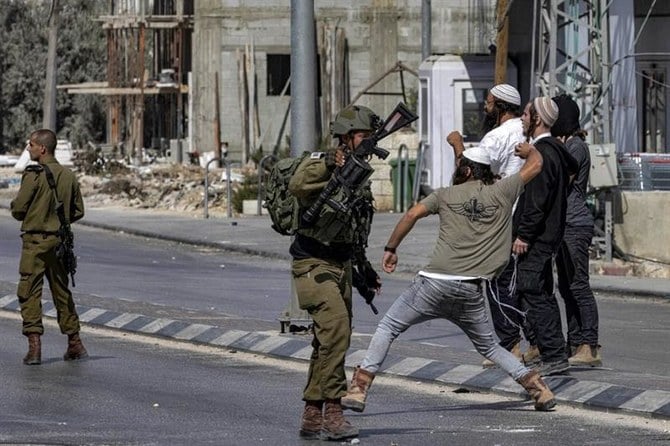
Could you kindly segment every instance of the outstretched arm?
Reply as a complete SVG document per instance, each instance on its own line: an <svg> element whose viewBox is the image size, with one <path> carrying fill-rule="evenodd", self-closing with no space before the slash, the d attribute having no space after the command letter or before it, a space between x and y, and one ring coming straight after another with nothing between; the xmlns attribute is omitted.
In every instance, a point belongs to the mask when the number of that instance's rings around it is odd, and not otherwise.
<svg viewBox="0 0 670 446"><path fill-rule="evenodd" d="M414 225L419 219L429 215L428 210L425 205L418 203L407 211L396 225L386 245L382 261L382 267L385 272L390 273L394 272L397 264L398 258L396 250L406 235L410 232Z"/></svg>

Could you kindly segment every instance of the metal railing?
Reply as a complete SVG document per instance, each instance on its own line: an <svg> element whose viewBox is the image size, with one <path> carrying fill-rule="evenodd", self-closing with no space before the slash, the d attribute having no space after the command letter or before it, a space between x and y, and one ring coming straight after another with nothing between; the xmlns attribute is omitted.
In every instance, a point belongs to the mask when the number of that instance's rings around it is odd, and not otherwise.
<svg viewBox="0 0 670 446"><path fill-rule="evenodd" d="M410 181L410 170L409 149L406 144L401 144L398 149L397 160L397 173L396 180L393 185L395 198L394 209L397 212L403 212L408 208L410 203L406 203L406 191L408 187L413 187Z"/></svg>
<svg viewBox="0 0 670 446"><path fill-rule="evenodd" d="M209 186L209 182L208 177L210 163L218 161L224 163L226 168L226 179L227 187L226 191L227 197L227 217L232 219L232 196L231 173L231 165L229 161L225 158L215 158L210 160L206 163L204 187L205 187L204 204L204 217L205 219L209 218L208 210Z"/></svg>
<svg viewBox="0 0 670 446"><path fill-rule="evenodd" d="M622 190L641 191L648 191L652 190L663 191L670 191L670 154L650 153L627 153L619 156L618 161L619 184Z"/></svg>

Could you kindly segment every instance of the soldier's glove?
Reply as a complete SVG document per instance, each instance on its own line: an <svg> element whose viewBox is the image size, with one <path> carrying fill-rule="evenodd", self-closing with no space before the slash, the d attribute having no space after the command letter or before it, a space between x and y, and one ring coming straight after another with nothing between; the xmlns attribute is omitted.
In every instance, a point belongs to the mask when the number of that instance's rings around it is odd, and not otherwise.
<svg viewBox="0 0 670 446"><path fill-rule="evenodd" d="M380 278L369 262L370 261L365 261L362 265L358 264L355 268L352 268L352 281L354 286L370 307L374 314L378 314L378 311L376 307L372 302L377 293L380 286Z"/></svg>

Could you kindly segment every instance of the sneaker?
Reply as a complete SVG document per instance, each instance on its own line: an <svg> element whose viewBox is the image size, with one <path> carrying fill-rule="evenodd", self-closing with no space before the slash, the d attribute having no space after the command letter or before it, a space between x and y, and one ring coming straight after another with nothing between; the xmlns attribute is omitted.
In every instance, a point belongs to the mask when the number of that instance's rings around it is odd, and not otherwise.
<svg viewBox="0 0 670 446"><path fill-rule="evenodd" d="M568 359L570 365L581 366L598 367L602 365L602 362L600 354L600 345L594 346L583 344L576 347L574 354Z"/></svg>
<svg viewBox="0 0 670 446"><path fill-rule="evenodd" d="M561 361L549 362L541 362L536 369L541 376L549 376L553 375L564 374L569 369L570 365L567 360L559 360Z"/></svg>

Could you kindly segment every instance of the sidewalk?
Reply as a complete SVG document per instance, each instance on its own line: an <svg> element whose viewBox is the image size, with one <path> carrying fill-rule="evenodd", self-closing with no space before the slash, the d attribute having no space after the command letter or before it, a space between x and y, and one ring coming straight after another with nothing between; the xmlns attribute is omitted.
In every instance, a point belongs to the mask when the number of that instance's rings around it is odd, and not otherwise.
<svg viewBox="0 0 670 446"><path fill-rule="evenodd" d="M261 255L266 257L290 260L288 249L291 238L280 235L271 229L269 217L244 215L236 218L214 217L205 220L202 215L193 217L180 215L174 212L121 208L89 208L81 224L110 230L121 231L130 234L186 243L220 248L243 253ZM419 221L398 249L399 261L398 272L413 274L428 263L437 236L438 216L429 216ZM670 298L670 280L622 276L609 276L591 275L591 286L594 291L603 291L621 294L632 294L665 298ZM382 257L383 249L391 232L401 215L393 213L376 213L373 220L371 233L369 239L368 256L373 262ZM6 203L0 203L1 208Z"/></svg>
<svg viewBox="0 0 670 446"><path fill-rule="evenodd" d="M79 224L136 235L210 247L280 259L289 259L288 250L290 239L271 230L268 216L242 216L234 218L187 216L172 212L122 208L89 208L86 216ZM271 332L259 332L223 328L205 324L83 306L78 305L82 322L176 339L238 349L291 359L308 360L311 352L310 340L302 337ZM626 411L646 416L670 418L670 391L630 387L599 381L579 380L570 375L547 378L559 402L604 410ZM480 366L406 356L389 356L382 373L418 379L435 381L472 390L489 391L517 396L525 395L520 386L499 369L483 370ZM437 233L437 216L421 219L397 251L400 258L399 272L412 274L425 265L432 251ZM670 297L670 280L609 276L591 276L593 290L617 294L666 298ZM399 218L400 214L380 213L374 217L368 252L370 259L380 259L388 236ZM359 363L364 353L363 344L352 342L352 348L347 357L347 366L353 366ZM18 305L16 295L0 294L0 309L17 311ZM51 302L44 301L44 313L54 317L55 311ZM9 202L0 200L0 208L8 208Z"/></svg>

